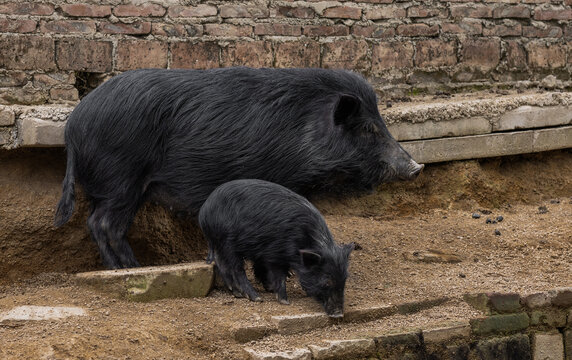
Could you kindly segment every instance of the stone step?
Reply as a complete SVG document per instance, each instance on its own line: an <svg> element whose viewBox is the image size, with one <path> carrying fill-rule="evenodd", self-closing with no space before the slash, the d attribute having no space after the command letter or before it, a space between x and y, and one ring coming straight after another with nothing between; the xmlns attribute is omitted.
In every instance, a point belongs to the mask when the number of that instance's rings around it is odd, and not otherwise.
<svg viewBox="0 0 572 360"><path fill-rule="evenodd" d="M95 287L99 290L126 298L133 301L144 302L167 298L206 297L212 288L214 280L213 265L198 262L173 265L99 271L79 273L75 276L80 284L87 284Z"/></svg>

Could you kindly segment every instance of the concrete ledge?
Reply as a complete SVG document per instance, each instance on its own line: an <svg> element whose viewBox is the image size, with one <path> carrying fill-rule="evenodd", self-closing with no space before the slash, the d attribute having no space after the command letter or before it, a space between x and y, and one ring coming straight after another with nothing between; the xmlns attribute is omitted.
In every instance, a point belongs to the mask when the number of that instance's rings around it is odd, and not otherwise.
<svg viewBox="0 0 572 360"><path fill-rule="evenodd" d="M568 148L572 147L572 126L565 126L561 127L505 133L497 133L482 135L415 141L402 142L402 145L418 163L429 163L479 158L503 156L538 152Z"/></svg>
<svg viewBox="0 0 572 360"><path fill-rule="evenodd" d="M135 301L143 302L156 300L164 298L191 297L206 297L212 287L214 277L213 266L201 262L166 266L148 267L80 273L76 275L78 283L92 285L102 291L114 294Z"/></svg>
<svg viewBox="0 0 572 360"><path fill-rule="evenodd" d="M457 98L419 103L400 103L390 108L380 109L391 133L411 154L417 162L427 163L511 155L561 149L572 147L572 92L549 92L548 93L511 95L498 97L465 99L461 96ZM4 148L64 146L64 135L65 121L74 108L69 106L0 106L0 146Z"/></svg>

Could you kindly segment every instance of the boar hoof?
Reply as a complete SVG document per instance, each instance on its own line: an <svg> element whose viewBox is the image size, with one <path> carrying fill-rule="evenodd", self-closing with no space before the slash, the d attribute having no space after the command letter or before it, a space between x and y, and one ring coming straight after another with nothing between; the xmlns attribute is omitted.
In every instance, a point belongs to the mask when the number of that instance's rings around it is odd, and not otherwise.
<svg viewBox="0 0 572 360"><path fill-rule="evenodd" d="M279 303L285 305L290 305L290 302L288 300L284 299L278 299Z"/></svg>

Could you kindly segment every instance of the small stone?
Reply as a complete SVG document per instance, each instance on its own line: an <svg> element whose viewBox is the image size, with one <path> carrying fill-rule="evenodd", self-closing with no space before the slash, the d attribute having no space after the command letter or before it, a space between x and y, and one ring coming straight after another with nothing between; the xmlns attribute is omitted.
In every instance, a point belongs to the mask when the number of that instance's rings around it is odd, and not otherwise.
<svg viewBox="0 0 572 360"><path fill-rule="evenodd" d="M466 274L462 273L459 273L459 277L462 278L466 278Z"/></svg>
<svg viewBox="0 0 572 360"><path fill-rule="evenodd" d="M544 214L548 212L548 210L546 206L541 206L539 207L538 208L539 214Z"/></svg>
<svg viewBox="0 0 572 360"><path fill-rule="evenodd" d="M478 219L482 216L478 213L473 213L472 216L472 218L477 219Z"/></svg>
<svg viewBox="0 0 572 360"><path fill-rule="evenodd" d="M560 200L558 199L554 199L550 200L550 203L553 204L559 204L560 202Z"/></svg>
<svg viewBox="0 0 572 360"><path fill-rule="evenodd" d="M488 215L492 213L492 211L485 209L479 209L479 212L485 215Z"/></svg>
<svg viewBox="0 0 572 360"><path fill-rule="evenodd" d="M492 219L491 218L487 218L486 220L486 224L488 224L492 223Z"/></svg>
<svg viewBox="0 0 572 360"><path fill-rule="evenodd" d="M392 102L388 100L386 103L386 107L389 108L393 107L392 106Z"/></svg>
<svg viewBox="0 0 572 360"><path fill-rule="evenodd" d="M498 222L502 222L504 219L505 218L501 215L502 216L497 216L496 221Z"/></svg>
<svg viewBox="0 0 572 360"><path fill-rule="evenodd" d="M496 236L500 236L501 234L501 232L497 229L495 229L494 233Z"/></svg>

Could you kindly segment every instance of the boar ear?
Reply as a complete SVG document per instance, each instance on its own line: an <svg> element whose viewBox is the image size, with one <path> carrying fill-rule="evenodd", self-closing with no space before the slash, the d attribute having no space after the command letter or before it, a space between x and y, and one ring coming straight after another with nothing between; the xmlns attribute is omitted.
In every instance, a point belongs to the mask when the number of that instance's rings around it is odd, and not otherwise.
<svg viewBox="0 0 572 360"><path fill-rule="evenodd" d="M321 262L321 255L317 253L310 250L299 250L300 254L302 258L302 262L305 267L311 267L317 265Z"/></svg>
<svg viewBox="0 0 572 360"><path fill-rule="evenodd" d="M351 118L358 112L361 106L361 102L359 98L351 95L341 95L337 102L334 112L334 123L337 125L343 124L352 126L355 124L348 123L348 119L351 123Z"/></svg>

